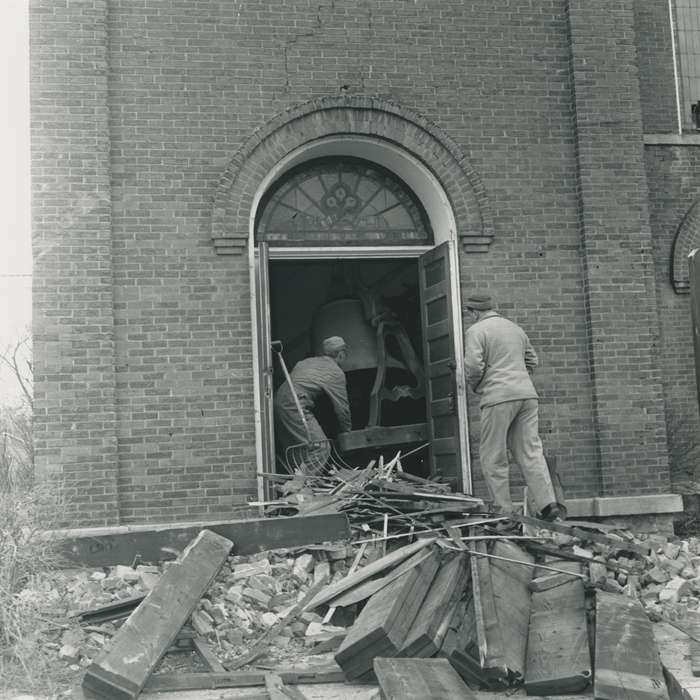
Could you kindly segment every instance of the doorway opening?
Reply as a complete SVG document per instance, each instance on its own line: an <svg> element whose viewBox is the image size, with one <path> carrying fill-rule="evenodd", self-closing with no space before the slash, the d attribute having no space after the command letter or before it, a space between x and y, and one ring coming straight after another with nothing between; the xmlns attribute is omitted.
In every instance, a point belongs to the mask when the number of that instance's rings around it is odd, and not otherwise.
<svg viewBox="0 0 700 700"><path fill-rule="evenodd" d="M428 435L424 365L425 343L422 327L418 258L382 258L374 259L269 260L269 284L270 338L282 341L284 361L290 370L299 360L319 354L323 338L340 335L348 344L348 357L344 365L352 420L352 432L340 434L331 401L320 399L315 408L315 415L327 436L333 439L344 462L353 467L363 467L381 455L388 461L399 451L411 454L401 460L403 470L427 478L430 474L428 449L418 449L427 443ZM276 360L272 366L274 392L286 380L281 367ZM283 469L284 455L276 451L277 470Z"/></svg>

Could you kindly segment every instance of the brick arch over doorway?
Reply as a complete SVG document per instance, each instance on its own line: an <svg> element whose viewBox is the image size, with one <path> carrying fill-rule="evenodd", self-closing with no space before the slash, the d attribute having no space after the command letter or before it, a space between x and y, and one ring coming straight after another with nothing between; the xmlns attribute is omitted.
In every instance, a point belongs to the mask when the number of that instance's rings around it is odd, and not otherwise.
<svg viewBox="0 0 700 700"><path fill-rule="evenodd" d="M455 215L458 237L465 251L484 252L494 238L488 201L481 180L458 145L436 126L416 113L383 99L364 97L326 97L307 102L280 113L251 135L231 160L218 184L212 212L212 240L217 254L241 254L247 245L250 229L250 217L260 183L282 158L304 144L329 136L369 136L401 146L431 170L444 188Z"/></svg>

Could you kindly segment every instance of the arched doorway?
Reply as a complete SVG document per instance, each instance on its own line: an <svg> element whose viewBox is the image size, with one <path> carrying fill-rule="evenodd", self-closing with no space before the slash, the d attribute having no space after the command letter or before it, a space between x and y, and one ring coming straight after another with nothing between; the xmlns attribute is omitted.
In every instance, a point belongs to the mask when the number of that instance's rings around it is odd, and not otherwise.
<svg viewBox="0 0 700 700"><path fill-rule="evenodd" d="M276 455L271 402L273 391L282 378L269 349L271 340L283 340L288 365L316 352L321 336L352 333L350 315L373 334L372 309L390 312L399 322L400 333L386 339L386 379L380 399L375 395L377 368L355 351L356 364L347 371L353 411L353 432L339 437L345 460L357 467L372 450L388 455L426 440L430 447L408 467L423 476L442 476L464 491L471 491L464 380L459 285L457 274L454 216L441 186L428 169L401 148L382 140L358 136L323 138L305 145L278 163L259 188L251 221L251 264L256 278L255 293L258 392L258 471L274 471L281 455Z"/></svg>

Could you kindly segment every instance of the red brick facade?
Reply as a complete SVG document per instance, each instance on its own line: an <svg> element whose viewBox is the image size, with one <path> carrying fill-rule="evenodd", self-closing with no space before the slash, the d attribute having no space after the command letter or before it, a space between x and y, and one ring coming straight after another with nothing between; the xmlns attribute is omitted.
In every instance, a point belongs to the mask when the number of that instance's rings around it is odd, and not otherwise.
<svg viewBox="0 0 700 700"><path fill-rule="evenodd" d="M224 517L257 494L254 353L248 252L250 225L262 184L283 158L323 137L366 137L405 153L425 168L443 189L456 222L461 289L488 288L497 298L502 312L525 327L540 355L541 431L571 497L654 495L670 491L666 416L696 416L687 295L677 295L670 284L669 265L674 232L697 196L695 148L644 145L644 133L674 130L675 102L665 0L649 2L586 0L492 2L372 0L359 4L292 2L33 0L31 5L33 202L35 278L36 447L40 468L64 473L71 500L70 522L93 525ZM478 492L478 409L468 406Z"/></svg>

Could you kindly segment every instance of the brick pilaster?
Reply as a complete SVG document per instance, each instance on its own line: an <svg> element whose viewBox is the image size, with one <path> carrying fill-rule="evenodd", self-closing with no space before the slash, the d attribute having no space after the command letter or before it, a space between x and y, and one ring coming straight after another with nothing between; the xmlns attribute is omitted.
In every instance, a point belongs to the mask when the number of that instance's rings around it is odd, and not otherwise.
<svg viewBox="0 0 700 700"><path fill-rule="evenodd" d="M601 495L641 494L668 491L669 474L661 379L658 367L659 337L651 237L647 201L647 187L644 166L639 84L635 44L633 0L611 3L604 0L568 0L575 138L577 147L578 189L588 339L598 440Z"/></svg>
<svg viewBox="0 0 700 700"><path fill-rule="evenodd" d="M111 239L111 213L107 90L108 68L107 37L107 3L103 0L33 0L30 7L32 144L32 215L34 270L33 304L35 391L35 443L38 474L61 476L67 497L66 521L72 525L118 523Z"/></svg>

